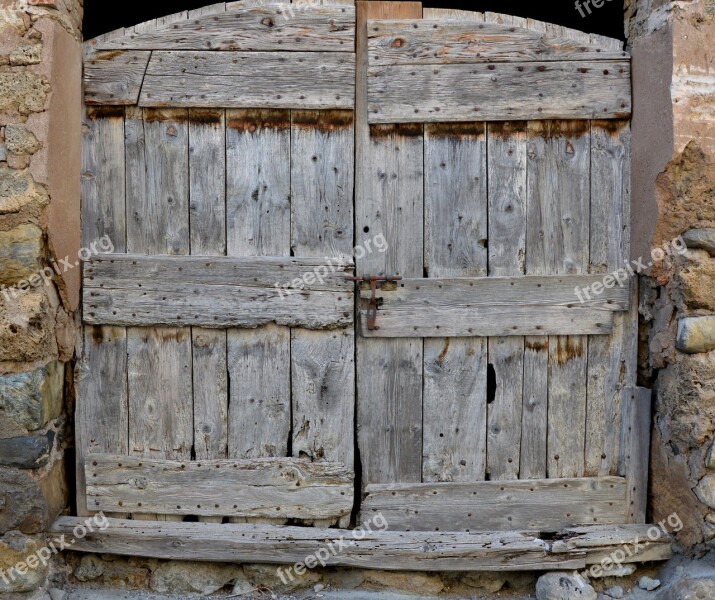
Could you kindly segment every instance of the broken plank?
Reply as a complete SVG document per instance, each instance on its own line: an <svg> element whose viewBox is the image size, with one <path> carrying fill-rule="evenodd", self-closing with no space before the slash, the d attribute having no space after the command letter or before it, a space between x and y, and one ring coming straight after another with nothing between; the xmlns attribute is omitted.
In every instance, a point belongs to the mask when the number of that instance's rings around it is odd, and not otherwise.
<svg viewBox="0 0 715 600"><path fill-rule="evenodd" d="M166 106L248 108L254 107L292 109L352 109L354 104L355 55L346 53L304 52L214 52L154 51L150 60L139 101L140 106L162 107Z"/></svg>
<svg viewBox="0 0 715 600"><path fill-rule="evenodd" d="M76 540L73 551L205 562L296 564L330 544L343 550L328 555L326 565L386 570L453 571L531 571L582 569L602 560L604 552L629 549L633 552L629 559L636 563L644 549L634 544L647 534L643 526L615 527L621 535L609 538L606 533L607 528L599 528L602 545L569 548L569 538L581 540L588 536L586 528L563 534L559 552L552 551L552 543L535 535L517 532L475 533L361 531L360 536L352 536L344 530L226 524L137 522L109 518L107 527ZM71 536L74 528L84 521L80 518L62 517L52 525L53 534ZM657 544L663 551L659 560L665 560L670 552L670 539L664 536Z"/></svg>
<svg viewBox="0 0 715 600"><path fill-rule="evenodd" d="M353 506L352 489L353 473L340 463L319 462L281 458L245 460L208 460L188 461L152 460L115 455L89 455L85 463L88 485L88 503L96 511L149 511L162 514L281 518L330 518L349 514Z"/></svg>
<svg viewBox="0 0 715 600"><path fill-rule="evenodd" d="M370 67L368 74L368 118L370 123L407 123L471 121L478 119L486 121L568 119L606 119L628 117L631 111L630 63L623 61L586 62L557 61L510 63L424 65L395 65Z"/></svg>

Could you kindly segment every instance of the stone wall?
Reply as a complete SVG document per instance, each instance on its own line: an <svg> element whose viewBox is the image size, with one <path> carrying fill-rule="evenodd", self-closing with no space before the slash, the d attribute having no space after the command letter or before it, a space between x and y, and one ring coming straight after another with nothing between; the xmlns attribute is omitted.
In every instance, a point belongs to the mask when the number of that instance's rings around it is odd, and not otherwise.
<svg viewBox="0 0 715 600"><path fill-rule="evenodd" d="M7 570L44 543L43 533L69 502L66 449L71 442L66 401L71 387L76 330L74 313L79 297L79 268L64 269L59 260L70 256L73 265L79 248L79 203L81 78L81 0L0 0L0 570ZM45 569L37 569L16 577L13 581L0 580L0 592L29 591L44 583Z"/></svg>
<svg viewBox="0 0 715 600"><path fill-rule="evenodd" d="M682 547L692 550L715 546L715 284L715 0L682 1L634 0L627 2L627 25L634 58L634 237L634 258L649 255L652 249L683 235L689 251L659 261L641 281L641 342L640 347L641 383L655 389L655 422L651 458L651 510L656 521L676 510L687 525L677 537Z"/></svg>

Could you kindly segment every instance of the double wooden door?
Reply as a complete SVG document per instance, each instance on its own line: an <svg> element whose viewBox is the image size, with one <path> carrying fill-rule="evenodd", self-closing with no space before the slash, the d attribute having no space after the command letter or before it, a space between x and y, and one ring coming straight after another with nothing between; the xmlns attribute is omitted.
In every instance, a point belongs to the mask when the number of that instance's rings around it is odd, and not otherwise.
<svg viewBox="0 0 715 600"><path fill-rule="evenodd" d="M272 3L243 1L184 13L89 41L85 61L86 114L83 177L83 235L86 242L109 235L116 254L95 257L84 266L84 341L77 414L81 508L144 519L295 522L342 526L382 513L391 529L464 530L541 529L642 520L643 487L629 464L635 334L631 285L600 285L629 256L629 60L615 41L501 15L422 10L418 3ZM583 303L575 292L599 287Z"/></svg>

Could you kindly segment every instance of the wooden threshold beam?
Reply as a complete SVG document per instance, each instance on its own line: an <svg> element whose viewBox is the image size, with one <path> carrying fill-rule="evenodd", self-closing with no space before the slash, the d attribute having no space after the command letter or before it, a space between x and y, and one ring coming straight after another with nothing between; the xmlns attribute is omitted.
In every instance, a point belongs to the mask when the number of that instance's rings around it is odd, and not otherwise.
<svg viewBox="0 0 715 600"><path fill-rule="evenodd" d="M378 519L374 521L370 531L363 529L357 531L262 525L138 521L110 519L81 538L74 535L74 528L85 523L84 518L62 517L54 523L51 533L71 537L73 551L207 562L294 564L322 549L327 550L326 565L386 570L435 571L511 571L581 569L597 563L617 550L624 550L625 562L633 563L666 560L671 556L670 537L665 533L652 542L648 536L648 525L628 525L571 529L561 532L556 540L542 539L539 535L519 532L479 533L435 533L380 531Z"/></svg>

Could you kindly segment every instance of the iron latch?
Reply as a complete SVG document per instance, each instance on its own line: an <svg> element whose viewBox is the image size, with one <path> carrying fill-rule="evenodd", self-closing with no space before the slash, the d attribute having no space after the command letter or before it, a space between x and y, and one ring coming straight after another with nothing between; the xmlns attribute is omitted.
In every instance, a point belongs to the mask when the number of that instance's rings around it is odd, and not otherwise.
<svg viewBox="0 0 715 600"><path fill-rule="evenodd" d="M358 283L370 283L371 297L368 305L367 320L368 330L374 331L378 329L376 323L378 307L381 299L376 298L376 293L383 283L392 283L403 280L401 276L373 276L367 275L360 277L348 277L345 279Z"/></svg>

